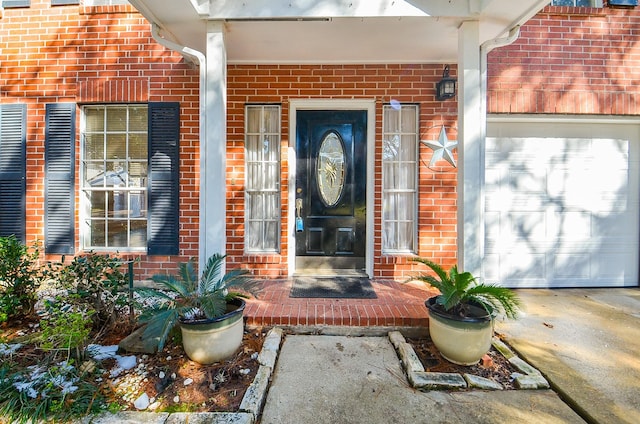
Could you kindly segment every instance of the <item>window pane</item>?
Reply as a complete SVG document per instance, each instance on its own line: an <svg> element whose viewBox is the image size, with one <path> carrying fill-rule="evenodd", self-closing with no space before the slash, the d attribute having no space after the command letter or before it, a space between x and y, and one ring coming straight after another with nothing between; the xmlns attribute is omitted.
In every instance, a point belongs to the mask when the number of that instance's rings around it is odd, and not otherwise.
<svg viewBox="0 0 640 424"><path fill-rule="evenodd" d="M106 201L107 197L105 192L101 191L94 191L89 193L90 199L90 217L106 218L106 208L107 210Z"/></svg>
<svg viewBox="0 0 640 424"><path fill-rule="evenodd" d="M142 159L147 160L148 152L148 142L146 134L130 134L129 137L129 142L128 159Z"/></svg>
<svg viewBox="0 0 640 424"><path fill-rule="evenodd" d="M126 134L107 134L107 159L126 159Z"/></svg>
<svg viewBox="0 0 640 424"><path fill-rule="evenodd" d="M414 221L414 193L402 193L398 194L396 207L398 208L398 213L397 215L399 220L408 221Z"/></svg>
<svg viewBox="0 0 640 424"><path fill-rule="evenodd" d="M86 134L84 138L85 145L84 152L84 158L89 160L92 159L102 159L104 156L104 134L100 133L98 134Z"/></svg>
<svg viewBox="0 0 640 424"><path fill-rule="evenodd" d="M127 221L119 220L108 220L108 247L119 247L128 245L128 225Z"/></svg>
<svg viewBox="0 0 640 424"><path fill-rule="evenodd" d="M280 134L280 113L279 108L270 107L272 108L265 108L264 113L264 131L267 133L276 134Z"/></svg>
<svg viewBox="0 0 640 424"><path fill-rule="evenodd" d="M415 133L416 131L414 126L413 130L413 134L409 135L403 135L400 140L400 149L399 160L404 161L416 162L417 148L416 137Z"/></svg>
<svg viewBox="0 0 640 424"><path fill-rule="evenodd" d="M261 129L261 107L248 107L246 111L246 132L253 134L259 134Z"/></svg>
<svg viewBox="0 0 640 424"><path fill-rule="evenodd" d="M92 108L87 108L85 111L85 126L87 132L100 132L104 131L104 108L100 107L94 107Z"/></svg>
<svg viewBox="0 0 640 424"><path fill-rule="evenodd" d="M413 113L402 113L401 132L406 134L407 133L416 133L416 127L417 115Z"/></svg>
<svg viewBox="0 0 640 424"><path fill-rule="evenodd" d="M148 126L147 106L134 106L129 108L129 131L134 132L147 132Z"/></svg>
<svg viewBox="0 0 640 424"><path fill-rule="evenodd" d="M142 248L146 247L147 233L147 225L146 220L131 220L131 226L130 247L138 248Z"/></svg>
<svg viewBox="0 0 640 424"><path fill-rule="evenodd" d="M92 220L90 225L91 229L91 236L90 240L91 246L105 246L105 228L106 220Z"/></svg>
<svg viewBox="0 0 640 424"><path fill-rule="evenodd" d="M273 161L273 162L278 161L278 157L280 149L279 148L279 136L273 135L271 136L265 136L263 141L262 148L264 155L264 160Z"/></svg>
<svg viewBox="0 0 640 424"><path fill-rule="evenodd" d="M107 110L107 119L106 123L108 131L125 131L127 128L126 117L127 119L127 113L126 109L122 108L109 107Z"/></svg>
<svg viewBox="0 0 640 424"><path fill-rule="evenodd" d="M395 133L399 132L400 111L393 108L387 105L384 109L384 125L386 133Z"/></svg>
<svg viewBox="0 0 640 424"><path fill-rule="evenodd" d="M279 237L278 231L279 227L278 222L271 221L269 222L265 222L265 227L264 238L265 236L264 245L266 249L270 246L277 246L278 242L277 237Z"/></svg>

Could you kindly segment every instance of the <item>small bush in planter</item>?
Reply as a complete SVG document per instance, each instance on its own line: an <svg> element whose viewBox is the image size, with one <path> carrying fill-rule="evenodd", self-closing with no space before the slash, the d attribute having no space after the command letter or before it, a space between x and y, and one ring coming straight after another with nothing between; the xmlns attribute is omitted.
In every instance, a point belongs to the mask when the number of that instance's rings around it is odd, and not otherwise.
<svg viewBox="0 0 640 424"><path fill-rule="evenodd" d="M429 330L432 341L446 360L463 365L473 365L490 349L493 332L493 320L498 313L503 313L509 318L516 318L521 303L518 297L511 289L493 284L480 283L470 272L458 272L456 265L447 272L438 264L423 258L412 259L429 267L436 275L424 274L412 278L440 290L440 294L427 300L425 304L430 311Z"/></svg>
<svg viewBox="0 0 640 424"><path fill-rule="evenodd" d="M413 258L413 261L421 263L429 267L437 275L422 274L413 278L439 290L441 294L436 297L435 302L441 310L450 315L462 317L469 316L472 305L481 306L490 316L502 311L509 318L516 319L521 302L518 297L511 289L493 284L481 283L469 272L460 273L455 265L447 272L439 265L429 260L421 258Z"/></svg>

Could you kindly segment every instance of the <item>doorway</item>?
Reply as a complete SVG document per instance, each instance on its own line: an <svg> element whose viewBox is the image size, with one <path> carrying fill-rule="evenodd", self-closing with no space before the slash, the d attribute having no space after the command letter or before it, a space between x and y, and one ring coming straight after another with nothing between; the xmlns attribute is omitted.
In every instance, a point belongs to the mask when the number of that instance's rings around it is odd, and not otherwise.
<svg viewBox="0 0 640 424"><path fill-rule="evenodd" d="M367 110L298 110L296 117L295 152L296 156L294 209L295 213L295 267L298 274L312 273L317 275L326 274L365 274L367 234Z"/></svg>

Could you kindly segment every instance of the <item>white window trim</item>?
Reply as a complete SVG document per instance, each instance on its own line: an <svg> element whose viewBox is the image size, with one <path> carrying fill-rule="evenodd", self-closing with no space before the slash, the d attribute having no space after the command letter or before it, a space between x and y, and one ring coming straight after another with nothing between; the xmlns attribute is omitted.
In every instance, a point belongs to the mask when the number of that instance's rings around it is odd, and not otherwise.
<svg viewBox="0 0 640 424"><path fill-rule="evenodd" d="M129 4L129 0L83 0L83 2L82 2L84 6L99 6L120 5L124 5Z"/></svg>
<svg viewBox="0 0 640 424"><path fill-rule="evenodd" d="M603 6L603 1L601 0L590 0L591 5L589 6L565 6L568 7L591 7L602 8ZM552 1L552 3L549 5L555 6L553 3L553 0ZM574 5L576 1L577 0L574 0ZM559 6L557 7L561 7L563 6Z"/></svg>
<svg viewBox="0 0 640 424"><path fill-rule="evenodd" d="M277 143L278 147L278 180L275 185L276 189L280 191L280 204L282 203L281 182L282 178L281 173L281 151L282 129L281 131L282 108L280 105L268 104L249 104L245 106L245 136L250 135L259 135L261 138L268 135L272 136L277 135L278 139ZM272 108L277 108L279 115L279 124L278 133L266 132L261 128L259 133L249 133L248 128L248 115L249 109L256 109L260 108L261 115L267 107ZM245 210L244 215L245 226L244 249L245 253L250 255L261 254L272 254L281 252L281 225L278 225L276 237L276 243L275 247L266 249L250 249L247 242L247 225L249 213L247 205L248 191L245 184ZM245 178L248 178L249 174L246 143L246 137L245 139ZM282 220L280 215L277 222ZM279 214L281 210L279 207Z"/></svg>
<svg viewBox="0 0 640 424"><path fill-rule="evenodd" d="M85 145L84 136L86 129L86 120L85 113L86 107L133 106L140 106L140 104L132 103L124 103L120 104L99 104L83 106L81 114L81 122L80 135L81 133L79 163L80 171L79 188L80 202L79 218L80 220L80 248L83 250L89 250L103 252L113 252L134 253L147 252L148 245L141 247L118 247L96 246L91 245L90 240L90 232L85 225L88 206L86 197L84 194L86 190L85 185L85 171L83 166L85 154ZM143 191L148 202L149 191L147 186L123 189L122 191ZM148 210L146 218L148 226ZM149 167L146 171L149 172Z"/></svg>
<svg viewBox="0 0 640 424"><path fill-rule="evenodd" d="M414 218L412 236L413 238L412 243L413 245L411 249L392 249L386 248L382 243L381 248L382 254L387 255L404 255L415 254L418 249L418 230L419 190L419 121L420 113L418 105L410 105L415 107L415 111L416 115L415 120L416 126L415 131L416 141L415 150L416 163L414 188L415 198L415 202L413 206L413 214ZM384 125L385 119L384 115L385 109L390 105L383 105L383 111L382 124L383 122L382 135L383 140L387 133ZM385 193L384 184L384 165L382 167L382 183L381 187L382 193L382 203L384 206L384 197ZM384 214L381 209L381 231L384 232ZM404 133L397 133L397 135L401 135ZM381 161L384 163L384 157ZM409 190L405 190L405 192L409 192Z"/></svg>

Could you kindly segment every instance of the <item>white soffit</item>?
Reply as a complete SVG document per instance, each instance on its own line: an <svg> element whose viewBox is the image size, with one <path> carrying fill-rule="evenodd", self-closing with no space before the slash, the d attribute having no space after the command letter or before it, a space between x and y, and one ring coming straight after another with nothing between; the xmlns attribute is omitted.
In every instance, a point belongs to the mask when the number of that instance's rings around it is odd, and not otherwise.
<svg viewBox="0 0 640 424"><path fill-rule="evenodd" d="M206 52L206 20L225 20L227 59L229 63L394 63L457 62L458 28L464 20L478 20L480 24L480 38L482 42L504 35L514 26L524 22L550 1L548 0L286 0L129 0L149 20L159 25L164 36L175 42Z"/></svg>

